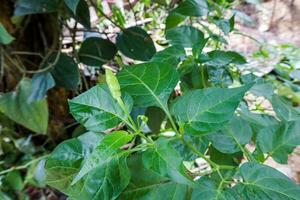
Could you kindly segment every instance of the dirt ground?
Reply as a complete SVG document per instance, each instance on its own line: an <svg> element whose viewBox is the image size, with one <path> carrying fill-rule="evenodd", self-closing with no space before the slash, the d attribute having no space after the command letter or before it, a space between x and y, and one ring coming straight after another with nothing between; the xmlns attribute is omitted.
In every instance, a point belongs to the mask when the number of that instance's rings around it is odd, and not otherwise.
<svg viewBox="0 0 300 200"><path fill-rule="evenodd" d="M244 24L241 19L236 25L236 28L241 31L263 43L280 44L292 44L300 48L300 0L270 0L258 5L241 5L238 10L243 11L253 19L255 23L249 24ZM289 156L289 160L287 165L281 165L270 159L265 163L279 170L291 178L300 183L300 146L295 149L294 153ZM251 55L251 53L258 49L258 44L248 37L234 34L230 36L228 49L233 49L243 53L246 55ZM267 68L271 66L263 66Z"/></svg>

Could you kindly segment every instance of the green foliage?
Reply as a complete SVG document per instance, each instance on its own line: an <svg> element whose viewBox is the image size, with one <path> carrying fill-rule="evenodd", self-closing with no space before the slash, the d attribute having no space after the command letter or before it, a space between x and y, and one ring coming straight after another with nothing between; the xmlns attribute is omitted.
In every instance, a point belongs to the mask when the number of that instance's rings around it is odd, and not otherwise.
<svg viewBox="0 0 300 200"><path fill-rule="evenodd" d="M87 65L94 66L100 66L106 63L110 60L113 59L117 51L117 50L114 44L108 40L103 39L99 38L91 37L92 38L87 38L82 44L78 53L79 58L81 62Z"/></svg>
<svg viewBox="0 0 300 200"><path fill-rule="evenodd" d="M6 45L12 42L14 39L7 31L1 22L0 23L0 44L2 44Z"/></svg>
<svg viewBox="0 0 300 200"><path fill-rule="evenodd" d="M198 135L204 133L211 132L221 128L233 117L233 114L239 104L245 93L252 85L247 85L242 87L231 89L215 88L211 88L191 91L180 97L174 103L172 106L172 112L179 122L183 124L188 135L189 134L193 134Z"/></svg>
<svg viewBox="0 0 300 200"><path fill-rule="evenodd" d="M137 60L146 61L151 59L156 52L156 50L153 42L151 38L147 33L147 32L139 27L131 27L127 29L125 29L120 33L118 35L116 44L118 48L122 53L123 54L128 57Z"/></svg>
<svg viewBox="0 0 300 200"><path fill-rule="evenodd" d="M129 200L196 200L200 199L217 200L263 199L300 200L300 187L280 172L263 164L270 157L279 163L287 163L287 158L300 143L300 111L295 107L297 98L299 75L292 57L289 52L283 57L292 63L287 68L283 61L276 66L277 77L270 80L268 76L260 78L251 73L245 75L243 69L248 59L238 52L225 50L226 36L235 31L234 23L235 15L231 9L235 4L231 1L185 0L173 5L166 1L140 1L128 8L112 5L110 17L97 1L71 0L19 0L14 11L15 16L38 14L51 16L61 26L69 30L72 41L70 49L63 49L64 30L60 29L53 48L44 53L21 52L33 56L39 56L37 70L18 66L23 77L15 91L0 94L0 120L1 124L0 155L7 154L4 161L0 163L0 179L0 199L11 199L10 196L22 199L20 195L29 186L40 187L51 186L74 200L110 199ZM55 139L51 134L41 136L47 138L47 147L36 148L31 135L15 139L22 130L18 124L38 134L46 134L48 129L48 111L47 96L58 87L67 89L69 111L74 119L64 130L59 126L59 132L66 133L63 137L73 136L55 147ZM0 60L10 58L11 48L15 43L2 24L0 24L0 51L5 53ZM94 8L99 19L96 25L90 22L90 6ZM76 41L77 32L84 32L82 41ZM58 105L49 105L53 112L60 112ZM285 88L293 92L292 101L281 96L290 97ZM67 22L71 17L76 21L73 28ZM262 49L255 56L269 56ZM22 165L16 167L14 163L20 157ZM36 154L46 154L46 157L34 158ZM14 64L15 59L10 59L8 64ZM256 150L250 151L249 144ZM285 89L279 89L283 82ZM11 191L18 194L12 196ZM156 5L154 12L152 4ZM22 162L33 159L28 163Z"/></svg>
<svg viewBox="0 0 300 200"><path fill-rule="evenodd" d="M0 96L0 111L14 121L37 133L41 133L46 134L48 125L48 110L46 102L44 99L39 101L29 102L28 99L31 93L32 88L30 79L24 77L19 84L17 91L6 93Z"/></svg>

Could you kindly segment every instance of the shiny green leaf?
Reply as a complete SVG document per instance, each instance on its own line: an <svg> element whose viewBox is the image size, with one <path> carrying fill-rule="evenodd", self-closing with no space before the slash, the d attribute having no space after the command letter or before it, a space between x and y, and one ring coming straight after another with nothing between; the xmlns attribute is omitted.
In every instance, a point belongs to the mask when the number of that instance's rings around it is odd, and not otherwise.
<svg viewBox="0 0 300 200"><path fill-rule="evenodd" d="M225 88L211 88L194 90L187 93L180 97L173 103L171 111L180 123L185 123L185 131L189 134L200 134L209 132L217 130L223 126L233 118L233 114L243 97L246 91L250 89L252 85L246 85L241 87L229 89Z"/></svg>
<svg viewBox="0 0 300 200"><path fill-rule="evenodd" d="M232 51L227 51L215 50L208 53L208 59L206 62L207 65L214 66L226 66L229 64L244 64L247 62L245 58L243 56L236 52Z"/></svg>
<svg viewBox="0 0 300 200"><path fill-rule="evenodd" d="M91 171L95 169L100 166L104 165L112 160L117 152L119 152L120 148L132 140L133 136L134 135L130 135L125 131L116 131L112 133L105 136L93 151L89 157L85 159L79 171L72 182L72 185L76 183L84 176Z"/></svg>
<svg viewBox="0 0 300 200"><path fill-rule="evenodd" d="M74 118L88 129L92 131L99 132L112 128L122 122L127 122L127 116L126 112L122 109L118 103L112 96L107 86L108 85L98 85L85 92L69 101L70 111ZM126 94L123 96L123 100L130 113L133 103L131 97Z"/></svg>
<svg viewBox="0 0 300 200"><path fill-rule="evenodd" d="M249 200L257 199L272 200L300 200L300 187L295 183L283 174L275 169L271 168L271 167L260 164L254 163L244 163L240 169L240 173L243 179L243 183L238 183L234 188L237 193L238 193L239 197L238 199Z"/></svg>
<svg viewBox="0 0 300 200"><path fill-rule="evenodd" d="M172 46L158 52L152 57L151 62L161 62L168 63L173 66L176 67L180 61L184 59L186 55L185 52L184 48L183 48L179 46Z"/></svg>
<svg viewBox="0 0 300 200"><path fill-rule="evenodd" d="M46 162L47 177L46 178L47 184L59 190L69 196L70 199L100 199L107 200L116 199L129 183L130 177L129 170L127 166L126 158L122 157L114 157L108 162L98 167L91 171L75 184L71 186L71 182L79 171L84 160L88 158L103 138L103 134L89 132L77 138L68 140L59 145L50 155L47 159Z"/></svg>
<svg viewBox="0 0 300 200"><path fill-rule="evenodd" d="M130 94L134 100L135 105L139 107L157 106L165 110L167 107L167 102L178 81L179 81L178 74L174 68L174 67L166 63L152 62L150 63L146 63L128 66L118 73L117 75L121 88L121 90Z"/></svg>
<svg viewBox="0 0 300 200"><path fill-rule="evenodd" d="M166 33L166 39L173 45L192 48L194 46L198 43L203 43L204 39L205 40L203 32L191 26L182 26L174 28L168 30Z"/></svg>
<svg viewBox="0 0 300 200"><path fill-rule="evenodd" d="M117 52L117 49L115 45L110 41L109 40L96 37L90 37L85 40L82 44L78 53L79 58L80 62L81 62L87 65L93 66L97 66L99 67L113 59Z"/></svg>
<svg viewBox="0 0 300 200"><path fill-rule="evenodd" d="M182 2L178 5L178 7L173 10L173 11L181 14L187 16L203 16L207 15L209 11L207 1L205 0L186 0Z"/></svg>
<svg viewBox="0 0 300 200"><path fill-rule="evenodd" d="M153 42L150 36L147 32L139 27L135 26L137 27L131 27L122 31L122 32L118 34L117 38L117 42L116 44L121 53L128 57L136 60L147 61L151 59L156 52L156 50Z"/></svg>

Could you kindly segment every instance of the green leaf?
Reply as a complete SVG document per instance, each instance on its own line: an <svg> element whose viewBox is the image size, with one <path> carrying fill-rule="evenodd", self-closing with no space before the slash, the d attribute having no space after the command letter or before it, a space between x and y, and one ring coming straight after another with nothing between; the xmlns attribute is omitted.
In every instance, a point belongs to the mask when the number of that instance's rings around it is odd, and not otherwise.
<svg viewBox="0 0 300 200"><path fill-rule="evenodd" d="M239 166L239 165L241 161L244 157L242 152L239 152L231 154L226 153L226 154L219 151L212 146L210 146L208 152L209 155L211 160L217 164L220 165L235 166Z"/></svg>
<svg viewBox="0 0 300 200"><path fill-rule="evenodd" d="M240 173L243 179L243 183L238 183L234 188L239 195L238 199L249 200L257 199L280 200L299 200L300 198L299 193L300 195L300 187L295 183L283 174L275 169L271 168L271 167L260 164L254 163L244 163L240 169Z"/></svg>
<svg viewBox="0 0 300 200"><path fill-rule="evenodd" d="M14 15L16 16L20 16L32 14L41 13L46 13L55 12L58 10L60 2L60 0L50 0L52 1L46 0L18 0L14 11Z"/></svg>
<svg viewBox="0 0 300 200"><path fill-rule="evenodd" d="M78 182L83 177L91 171L95 169L100 166L104 165L109 162L114 158L115 154L119 152L120 148L132 140L133 136L129 134L125 131L116 131L112 133L107 135L103 138L99 144L93 151L89 157L84 161L80 170L75 177L71 183L72 185Z"/></svg>
<svg viewBox="0 0 300 200"><path fill-rule="evenodd" d="M127 116L126 112L122 109L118 103L112 96L107 86L108 85L98 85L85 92L69 101L70 111L74 118L83 125L89 130L99 132L112 128L122 122L127 122ZM123 97L124 102L130 113L133 103L131 97L126 94Z"/></svg>
<svg viewBox="0 0 300 200"><path fill-rule="evenodd" d="M175 27L186 19L187 17L179 13L171 11L166 19L166 27L165 29L166 31L170 29Z"/></svg>
<svg viewBox="0 0 300 200"><path fill-rule="evenodd" d="M234 26L234 14L230 19L226 20L228 19L219 19L215 21L215 23L222 31L225 35L228 35L232 30L233 32Z"/></svg>
<svg viewBox="0 0 300 200"><path fill-rule="evenodd" d="M218 87L227 87L231 85L232 85L233 81L231 75L229 71L226 67L219 67L209 66L208 68L208 72L209 80L213 86Z"/></svg>
<svg viewBox="0 0 300 200"><path fill-rule="evenodd" d="M124 14L126 14L121 10L124 9L120 7L120 8L116 5L112 5L111 8L113 15L113 17L112 15L114 21L118 23L118 25L119 25L123 28L125 27L126 21Z"/></svg>
<svg viewBox="0 0 300 200"><path fill-rule="evenodd" d="M195 60L193 56L188 56L185 60L184 59L178 68L178 71L180 75L181 76L182 76L189 73L193 72L198 66L198 64L196 60ZM198 73L197 75L199 75Z"/></svg>
<svg viewBox="0 0 300 200"><path fill-rule="evenodd" d="M200 186L194 189L193 191L191 200L199 200L203 199L208 200L238 200L234 191L231 190L233 189L227 189L223 190L222 188L218 188L218 184L217 186L216 183L210 179L206 177L201 177L199 181L198 182Z"/></svg>
<svg viewBox="0 0 300 200"><path fill-rule="evenodd" d="M248 144L251 139L252 135L252 130L250 126L247 122L240 117L234 116L233 118L225 127L218 131L213 133L210 133L207 137L212 143L213 146L217 149L223 153L228 153L230 154L235 153L241 151L242 146Z"/></svg>
<svg viewBox="0 0 300 200"><path fill-rule="evenodd" d="M159 200L184 200L186 196L188 191L188 187L186 185L180 184L175 183L164 177L162 177L155 173L151 170L144 168L140 154L138 154L129 158L128 165L131 171L131 178L130 182L128 186L121 195L119 199L122 200L154 200L152 199Z"/></svg>
<svg viewBox="0 0 300 200"><path fill-rule="evenodd" d="M84 26L85 28L89 29L91 25L90 19L90 15L89 6L85 0L80 0L76 10L76 14L75 15L72 10L72 13L73 14L71 14L75 20Z"/></svg>
<svg viewBox="0 0 300 200"><path fill-rule="evenodd" d="M33 131L37 133L41 133L46 134L47 130L48 122L48 109L46 100L42 100L33 102L29 104L27 100L31 93L32 89L31 80L27 78L23 78L20 82L17 91L7 93L0 95L0 112L4 113L8 117L14 121Z"/></svg>
<svg viewBox="0 0 300 200"><path fill-rule="evenodd" d="M173 181L182 184L188 184L193 185L192 179L191 179L187 173L187 170L183 164L183 160L179 154L172 146L167 139L162 138L155 141L154 146L146 150L143 154L143 160L144 166L148 169L150 169L162 176L171 178Z"/></svg>
<svg viewBox="0 0 300 200"><path fill-rule="evenodd" d="M169 97L176 85L179 80L178 74L174 67L166 63L152 62L150 63L146 63L128 66L118 73L117 75L122 91L127 92L131 95L134 100L135 105L139 107L157 106L165 110L167 109L167 102Z"/></svg>
<svg viewBox="0 0 300 200"><path fill-rule="evenodd" d="M295 121L300 119L300 111L299 111L292 107L289 102L285 101L284 99L277 95L273 95L271 102L273 106L273 108L277 115L281 120L288 121Z"/></svg>
<svg viewBox="0 0 300 200"><path fill-rule="evenodd" d="M5 200L14 200L6 194L4 192L0 191L0 199Z"/></svg>
<svg viewBox="0 0 300 200"><path fill-rule="evenodd" d="M151 62L162 62L167 63L174 66L177 66L181 60L182 61L185 57L185 51L182 47L178 46L170 46L163 50L158 52L152 57Z"/></svg>
<svg viewBox="0 0 300 200"><path fill-rule="evenodd" d="M297 122L292 122L282 123L278 125L274 126L270 126L260 130L257 135L257 143L262 152L267 153L276 161L280 163L287 163L288 155L293 151L296 146L300 144L300 121L295 121Z"/></svg>
<svg viewBox="0 0 300 200"><path fill-rule="evenodd" d="M106 78L106 82L110 91L110 92L115 100L119 100L121 98L121 94L120 87L119 83L116 77L111 70L107 69L105 70Z"/></svg>
<svg viewBox="0 0 300 200"><path fill-rule="evenodd" d="M55 81L56 86L65 88L69 90L76 90L78 86L80 80L79 79L79 70L77 65L72 57L67 55L66 53L60 53L58 60L57 58L58 54L54 52L48 59L44 67L47 67L47 65L54 65L50 71Z"/></svg>
<svg viewBox="0 0 300 200"><path fill-rule="evenodd" d="M183 157L184 161L193 161L198 158L192 150L188 147L181 142L183 141L175 140L171 142L174 147L180 154ZM188 141L193 144L193 145L197 150L203 154L205 154L209 145L209 141L204 137L198 137L200 136L195 137L187 135L185 135L184 138L187 142Z"/></svg>
<svg viewBox="0 0 300 200"><path fill-rule="evenodd" d="M181 14L187 16L203 16L207 15L209 11L207 1L205 0L186 0L184 1L178 5L178 7L173 10L173 11Z"/></svg>
<svg viewBox="0 0 300 200"><path fill-rule="evenodd" d="M139 27L135 26L137 27L131 27L118 34L117 38L117 42L116 44L118 48L124 55L128 57L136 60L147 61L151 59L156 52L156 50L153 42L151 38L147 33L147 32Z"/></svg>
<svg viewBox="0 0 300 200"><path fill-rule="evenodd" d="M5 177L5 183L9 185L13 190L20 191L24 188L24 184L22 178L22 177L19 171L12 171L8 173Z"/></svg>
<svg viewBox="0 0 300 200"><path fill-rule="evenodd" d="M32 90L31 94L28 99L29 103L30 102L41 100L45 98L47 91L55 86L55 81L52 76L51 73L47 72L41 72L43 73L38 73L33 76L32 81Z"/></svg>
<svg viewBox="0 0 300 200"><path fill-rule="evenodd" d="M231 89L223 88L211 88L194 90L187 93L180 97L173 103L171 111L180 123L184 123L185 132L189 134L196 134L196 135L213 131L219 129L232 119L234 112L242 99L246 91L250 89L252 85L250 84L240 87Z"/></svg>
<svg viewBox="0 0 300 200"><path fill-rule="evenodd" d="M250 111L249 111L248 107L244 106L241 106L241 110L238 111L242 118L248 122L255 131L258 131L265 127L273 126L278 124L278 122L274 117L264 114L257 114Z"/></svg>
<svg viewBox="0 0 300 200"><path fill-rule="evenodd" d="M77 6L78 8L79 2L82 0L64 0L65 4L71 9L74 14L76 14Z"/></svg>
<svg viewBox="0 0 300 200"><path fill-rule="evenodd" d="M85 39L81 46L79 51L78 54L80 61L81 62L87 65L94 66L101 66L109 61L113 59L117 52L117 50L116 45L109 41L109 40L96 37L92 37Z"/></svg>
<svg viewBox="0 0 300 200"><path fill-rule="evenodd" d="M0 23L0 44L8 45L9 44L14 40L14 36L13 38L7 31L1 22Z"/></svg>
<svg viewBox="0 0 300 200"><path fill-rule="evenodd" d="M102 139L104 135L90 132L76 138L68 140L59 145L47 158L46 163L47 176L46 178L47 184L59 190L69 196L70 199L99 199L108 200L115 199L120 195L121 191L125 189L129 182L130 178L129 170L127 166L126 158L122 157L115 157L109 162L96 168L83 177L80 181L73 185L70 184L79 171L83 161L89 157Z"/></svg>
<svg viewBox="0 0 300 200"><path fill-rule="evenodd" d="M148 107L145 113L145 116L149 118L148 119L147 124L150 129L152 133L159 133L161 129L161 126L166 117L166 115L160 108L154 107Z"/></svg>
<svg viewBox="0 0 300 200"><path fill-rule="evenodd" d="M199 43L203 43L204 39L205 40L203 32L191 26L181 26L179 27L173 28L168 30L166 33L166 38L172 45L176 45L184 47L188 47L192 48L194 46Z"/></svg>
<svg viewBox="0 0 300 200"><path fill-rule="evenodd" d="M226 66L230 64L244 64L247 62L245 58L237 52L231 51L230 51L215 50L208 53L208 59L206 63L206 65L213 66Z"/></svg>

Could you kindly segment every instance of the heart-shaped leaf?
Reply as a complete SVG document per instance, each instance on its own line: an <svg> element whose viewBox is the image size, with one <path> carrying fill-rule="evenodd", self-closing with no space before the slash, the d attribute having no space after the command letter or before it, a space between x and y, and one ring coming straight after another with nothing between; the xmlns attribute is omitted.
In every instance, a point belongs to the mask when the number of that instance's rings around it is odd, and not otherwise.
<svg viewBox="0 0 300 200"><path fill-rule="evenodd" d="M109 41L109 40L96 37L91 37L84 40L84 41L81 46L79 51L78 54L80 61L81 62L87 65L92 66L101 66L106 63L112 59L113 59L117 52L117 50L116 45Z"/></svg>
<svg viewBox="0 0 300 200"><path fill-rule="evenodd" d="M147 61L151 59L156 52L156 50L153 42L151 38L147 33L147 32L139 27L131 27L129 28L122 31L124 32L119 33L116 44L118 48L124 55L128 57L136 60Z"/></svg>
<svg viewBox="0 0 300 200"><path fill-rule="evenodd" d="M17 91L6 93L0 96L0 112L4 113L7 116L14 121L33 131L37 133L41 133L46 134L48 125L48 109L46 100L35 101L30 103L28 101L29 96L30 96L32 91L32 87L31 80L27 78L23 78L20 82Z"/></svg>

